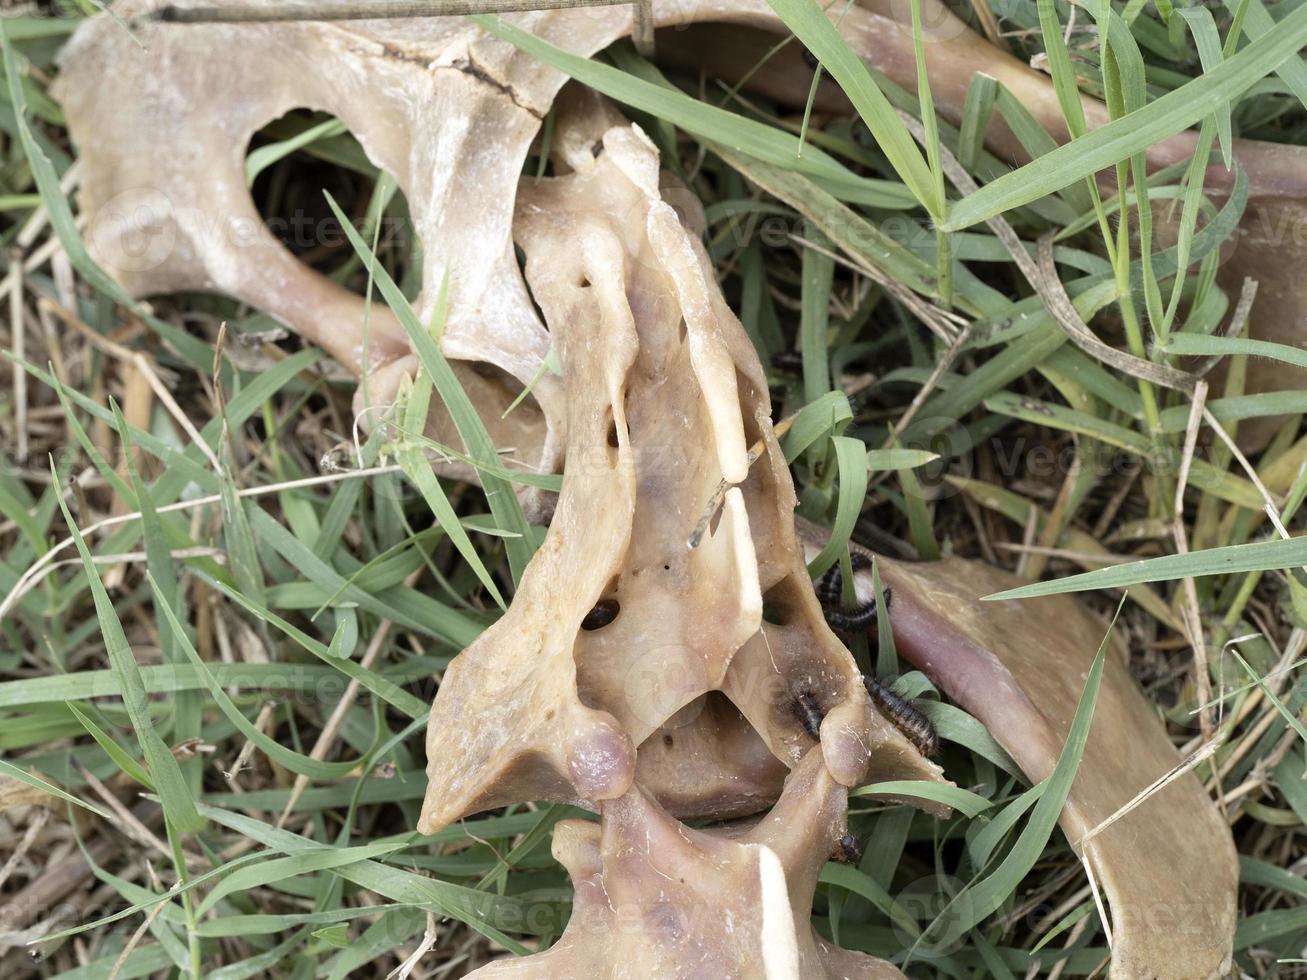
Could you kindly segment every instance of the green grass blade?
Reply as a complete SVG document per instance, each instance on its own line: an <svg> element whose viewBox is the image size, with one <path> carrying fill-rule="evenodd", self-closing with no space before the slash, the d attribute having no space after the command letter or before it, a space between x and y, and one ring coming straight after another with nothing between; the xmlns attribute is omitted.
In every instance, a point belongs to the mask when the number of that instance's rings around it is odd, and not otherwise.
<svg viewBox="0 0 1307 980"><path fill-rule="evenodd" d="M842 430L853 417L852 409L843 391L831 391L818 399L805 405L796 416L789 430L780 442L787 462L791 464L819 439L828 434Z"/></svg>
<svg viewBox="0 0 1307 980"><path fill-rule="evenodd" d="M984 148L984 143L997 98L998 82L993 76L978 72L973 75L967 91L959 131L957 157L965 170L973 172Z"/></svg>
<svg viewBox="0 0 1307 980"><path fill-rule="evenodd" d="M824 10L811 0L768 0L769 5L839 84L851 101L895 171L931 215L940 218L944 215L945 202L934 175L905 126L861 59L851 50Z"/></svg>
<svg viewBox="0 0 1307 980"><path fill-rule="evenodd" d="M418 447L409 440L402 439L396 449L397 458L406 475L418 488L441 527L499 607L505 610L506 604L496 584L482 561L435 474L430 462ZM405 427L408 432L421 432L428 416L433 385L430 374L421 370L409 390L405 410Z"/></svg>
<svg viewBox="0 0 1307 980"><path fill-rule="evenodd" d="M1226 0L1226 7L1237 16L1239 9L1245 7L1243 29L1247 37L1253 41L1283 29L1283 21L1277 22L1260 0ZM1307 62L1295 54L1284 61L1276 69L1276 73L1295 96L1307 108Z"/></svg>
<svg viewBox="0 0 1307 980"><path fill-rule="evenodd" d="M493 442L431 332L421 324L404 294L368 247L334 199L326 193L328 202L351 244L370 271L386 302L403 326L423 367L430 376L474 464L478 465L481 483L491 510L501 528L518 536L504 539L514 581L518 582L534 550L534 537L511 484L485 467L498 467L499 462Z"/></svg>
<svg viewBox="0 0 1307 980"><path fill-rule="evenodd" d="M384 856L409 846L409 841L378 841L369 844L351 847L326 847L282 858L260 861L236 870L219 882L205 897L196 910L197 915L204 915L230 894L262 887L299 875L334 869Z"/></svg>
<svg viewBox="0 0 1307 980"><path fill-rule="evenodd" d="M153 781L158 790L167 819L176 830L183 833L201 830L205 823L198 813L178 763L153 726L145 691L135 659L113 605L104 587L91 553L61 495L59 505L81 558L91 590L109 661L120 686L123 701ZM52 462L51 473L57 484L58 478Z"/></svg>
<svg viewBox="0 0 1307 980"><path fill-rule="evenodd" d="M804 248L800 265L802 282L799 338L802 361L805 403L812 403L831 390L828 342L829 308L835 261L828 255L813 248ZM820 239L817 244L825 246L827 242Z"/></svg>
<svg viewBox="0 0 1307 980"><path fill-rule="evenodd" d="M136 761L73 702L65 702L68 709L121 771L152 792L156 789L147 772Z"/></svg>
<svg viewBox="0 0 1307 980"><path fill-rule="evenodd" d="M1261 340L1200 335L1185 333L1174 333L1158 349L1165 353L1178 355L1211 356L1245 355L1268 358L1300 367L1307 367L1307 350L1282 344Z"/></svg>
<svg viewBox="0 0 1307 980"><path fill-rule="evenodd" d="M890 471L916 468L926 465L939 459L939 454L924 450L897 448L869 450L866 454L868 468L873 471Z"/></svg>
<svg viewBox="0 0 1307 980"><path fill-rule="evenodd" d="M990 800L964 789L952 785L935 783L923 780L890 780L865 785L849 792L850 798L877 795L901 796L927 800L949 806L971 819L993 806Z"/></svg>
<svg viewBox="0 0 1307 980"><path fill-rule="evenodd" d="M163 597L158 583L147 573L155 598L157 608L161 609L169 624L177 636L182 650L204 681L209 693L223 713L243 735L274 761L295 773L318 779L328 780L342 778L358 767L358 760L331 763L317 761L282 745L261 731L249 721L221 687L186 635L184 628Z"/></svg>
<svg viewBox="0 0 1307 980"><path fill-rule="evenodd" d="M866 497L868 474L866 462L866 447L860 440L844 436L834 436L831 440L835 453L840 483L837 501L837 511L827 543L808 565L809 574L815 577L825 572L839 557L846 547Z"/></svg>
<svg viewBox="0 0 1307 980"><path fill-rule="evenodd" d="M604 64L570 53L497 17L475 16L468 18L490 33L614 100L673 123L687 132L731 147L765 162L856 189L869 183L814 146L802 146L796 137L773 127L743 117L692 98L679 91L665 88Z"/></svg>
<svg viewBox="0 0 1307 980"><path fill-rule="evenodd" d="M1181 555L1170 555L1127 563L1045 582L1031 584L984 597L986 600L1019 599L1099 589L1121 588L1133 585L1212 575L1294 568L1307 564L1307 535L1291 538L1206 549Z"/></svg>
<svg viewBox="0 0 1307 980"><path fill-rule="evenodd" d="M960 938L973 926L998 909L1017 888L1021 881L1039 859L1053 831L1072 786L1088 739L1099 692L1110 637L1120 610L1119 606L1087 674L1080 699L1057 762L1032 810L1028 821L1011 850L989 876L964 888L951 904L957 906L957 914L947 915L942 930L928 930L933 946L946 945Z"/></svg>
<svg viewBox="0 0 1307 980"><path fill-rule="evenodd" d="M112 823L114 818L97 806L70 794L58 787L20 768L5 760L0 759L0 776L6 776L88 811L94 814L107 822Z"/></svg>
<svg viewBox="0 0 1307 980"><path fill-rule="evenodd" d="M1059 148L1033 162L1000 177L952 205L942 226L947 230L960 230L1016 207L1022 206L1115 164L1196 123L1242 93L1256 81L1270 73L1307 43L1307 7L1300 7L1281 20L1278 29L1255 40L1211 72L1164 95L1148 105Z"/></svg>
<svg viewBox="0 0 1307 980"><path fill-rule="evenodd" d="M251 151L246 158L245 167L246 186L252 187L257 176L268 167L299 150L306 148L318 140L340 135L347 131L343 123L336 119L330 119L305 129L297 135L259 147Z"/></svg>

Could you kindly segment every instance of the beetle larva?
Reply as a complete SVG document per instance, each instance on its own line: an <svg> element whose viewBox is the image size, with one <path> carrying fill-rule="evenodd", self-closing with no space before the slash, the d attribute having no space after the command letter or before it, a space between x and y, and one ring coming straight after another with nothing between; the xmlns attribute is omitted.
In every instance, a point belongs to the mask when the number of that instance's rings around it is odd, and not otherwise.
<svg viewBox="0 0 1307 980"><path fill-rule="evenodd" d="M909 700L900 696L876 677L868 675L863 678L865 688L872 701L885 717L927 757L934 757L939 752L939 739L934 727L921 711Z"/></svg>
<svg viewBox="0 0 1307 980"><path fill-rule="evenodd" d="M815 739L819 739L819 732L824 715L816 698L811 692L803 691L798 694L793 705L794 713L808 734Z"/></svg>
<svg viewBox="0 0 1307 980"><path fill-rule="evenodd" d="M879 608L875 597L849 610L843 607L843 583L841 566L837 563L832 565L817 583L816 592L823 609L824 618L831 628L846 635L854 635L871 630L877 623ZM870 567L871 559L862 552L851 552L852 569L855 573ZM890 589L885 588L883 592L885 608L889 609L892 593Z"/></svg>

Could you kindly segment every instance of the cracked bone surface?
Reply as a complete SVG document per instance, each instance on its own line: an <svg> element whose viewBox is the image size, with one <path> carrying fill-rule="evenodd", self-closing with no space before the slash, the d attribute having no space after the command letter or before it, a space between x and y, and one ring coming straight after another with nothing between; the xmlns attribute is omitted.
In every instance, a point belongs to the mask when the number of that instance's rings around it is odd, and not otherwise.
<svg viewBox="0 0 1307 980"><path fill-rule="evenodd" d="M686 909L703 909L725 894L753 930L711 962L775 965L772 976L806 975L813 955L836 976L894 976L893 969L822 945L802 926L812 894L809 882L843 814L845 788L864 778L942 777L868 706L849 656L823 625L793 536L791 480L771 433L767 397L753 351L721 297L701 250L660 197L655 156L643 138L594 102L555 132L556 155L572 174L517 186L527 149L564 78L462 20L137 27L145 47L104 16L82 25L67 50L57 90L83 159L82 206L94 255L136 295L202 289L228 293L276 316L370 382L372 403L384 405L416 362L398 322L374 304L365 357L363 301L298 263L264 230L244 182L244 153L254 131L292 108L307 106L336 114L405 192L421 242L428 288L449 271L449 314L442 342L498 445L518 446L520 462L554 470L566 452L565 488L554 522L507 615L452 666L432 713L433 792L422 820L428 830L473 810L520 799L565 799L601 810L601 830L568 823L554 846L578 884L578 915L558 951L577 974L599 971L623 952L585 931L617 928L597 905L607 889L650 901L664 894L646 840L674 843L674 861L705 874L691 889L665 888ZM964 29L927 46L936 97L960 104L971 69L993 65L1038 106L1052 106L1051 87L1020 64L997 57ZM506 17L562 47L587 55L630 30L629 6ZM913 81L910 34L889 16L858 8L835 13L854 48L899 82ZM1015 719L982 710L993 671L971 686L965 657L936 663L939 685L990 723L1020 761L1038 773L1054 730L1047 725L1026 757ZM653 13L661 26L709 20L779 31L769 7L745 0L658 0ZM635 929L651 965L701 950L702 922L675 942L647 922ZM535 400L501 421L502 408L537 371L552 341L562 355L563 378L543 377ZM776 809L745 836L688 831L676 819L755 816L781 797ZM737 480L700 548L688 553L683 544L722 474ZM761 944L783 910L764 896L784 877L792 910L783 950ZM796 695L810 695L824 715L818 746L792 711ZM579 624L599 600L617 601L614 621L590 632ZM541 324L513 256L513 235L527 254L527 277L551 328ZM899 602L931 593L925 569L899 583ZM1129 881L1106 864L1110 831L1098 851L1105 888ZM760 439L768 450L748 468L743 449ZM114 7L126 19L148 8L130 0ZM416 304L424 319L435 301L431 288ZM937 634L960 642L962 619ZM1125 950L1145 948L1127 928ZM1085 806L1081 829L1102 813ZM1268 163L1260 187L1274 185Z"/></svg>
<svg viewBox="0 0 1307 980"><path fill-rule="evenodd" d="M363 300L296 261L262 225L244 182L244 152L256 130L296 106L320 109L338 116L405 193L423 250L425 290L416 305L423 318L432 310L437 286L449 272L449 307L443 346L480 405L491 433L519 450L519 462L552 471L559 464L562 391L548 375L532 389L541 413L528 404L503 423L498 418L518 387L536 376L549 344L514 262L510 234L514 189L532 139L565 77L460 18L207 25L134 24L142 45L109 17L83 23L66 49L56 90L86 165L81 195L93 253L136 295L205 288L237 296L277 317L371 381L372 406L388 404L402 374L416 367L403 331L386 309L373 306L367 357L361 335ZM1248 176L1249 205L1238 238L1223 252L1222 283L1235 290L1246 274L1260 279L1262 289L1249 324L1252 336L1300 346L1307 293L1297 272L1307 219L1307 149L1236 139L1233 154ZM1067 134L1050 79L990 45L936 0L922 0L932 94L946 118L958 120L974 72L994 75L1060 140ZM725 44L710 26L668 36L660 51L688 50L695 65L740 74L730 59L750 56L748 39L787 31L763 0L657 0L651 8L657 27L728 24ZM885 0L830 11L854 51L901 86L916 85L909 5ZM620 5L508 15L504 19L574 53L589 55L631 31L631 7ZM768 71L751 74L751 83L783 98L805 100L812 75L792 45L769 55ZM1277 361L1253 359L1248 368L1250 391L1295 385L1302 373ZM1185 131L1149 149L1150 166L1161 167L1190 157L1196 134ZM1021 161L1027 154L1007 126L997 119L987 131L987 144L1002 156ZM1229 191L1233 174L1213 164L1207 183L1217 197ZM150 0L123 0L114 13L126 21L151 9ZM1106 122L1106 107L1084 96L1089 125ZM450 425L436 420L438 438L459 445ZM1269 425L1248 423L1240 431L1254 441ZM480 374L458 364L459 360L484 362ZM504 376L485 377L484 365L494 365ZM304 0L324 7L351 0Z"/></svg>
<svg viewBox="0 0 1307 980"><path fill-rule="evenodd" d="M642 132L621 122L595 97L578 92L559 106L554 163L567 176L522 182L513 233L526 256L526 276L559 352L568 409L563 486L547 536L529 565L507 613L449 665L433 706L427 739L429 785L418 827L428 833L473 810L541 797L597 807L601 825L567 821L557 829L553 848L576 884L576 909L560 942L539 957L488 966L479 976L785 977L901 977L891 964L825 944L807 922L818 873L844 829L847 790L871 768L886 776L941 779L940 772L870 708L852 657L828 630L815 601L793 527L794 490L771 428L771 408L757 355L717 288L708 256L661 193L657 153ZM710 832L690 830L677 818L752 815L775 801L786 766L793 768L775 807L751 827ZM692 550L686 543L725 474L732 479L715 525ZM815 699L825 714L816 743L792 709L800 692ZM760 439L766 456L751 468L747 447ZM585 622L599 603L607 614Z"/></svg>
<svg viewBox="0 0 1307 980"><path fill-rule="evenodd" d="M559 107L557 151L567 176L522 182L513 232L526 255L526 276L559 350L568 409L563 487L546 539L526 570L509 611L451 664L437 695L428 729L429 785L419 828L429 833L474 810L534 798L595 805L624 795L635 781L678 817L727 817L756 813L776 799L781 776L815 744L793 707L800 694L813 699L824 717L819 748L835 780L854 786L872 766L878 775L940 779L939 770L869 708L855 662L824 623L793 532L793 486L771 429L769 399L754 349L717 288L707 256L660 192L657 153L639 129L616 122L598 99L580 94ZM694 549L686 544L725 474L736 484L725 495L716 524ZM603 626L583 628L587 613L602 601L610 611ZM746 447L761 438L768 451L751 469Z"/></svg>

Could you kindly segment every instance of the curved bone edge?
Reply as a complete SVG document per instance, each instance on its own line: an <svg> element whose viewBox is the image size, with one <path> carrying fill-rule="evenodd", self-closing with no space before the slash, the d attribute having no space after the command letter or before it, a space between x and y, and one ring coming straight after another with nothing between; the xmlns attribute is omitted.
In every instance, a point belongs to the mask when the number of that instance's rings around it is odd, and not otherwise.
<svg viewBox="0 0 1307 980"><path fill-rule="evenodd" d="M540 798L591 803L620 795L628 789L636 768L634 743L612 715L583 705L578 694L574 649L581 622L618 572L629 545L636 494L635 451L628 440L624 396L627 374L637 355L638 338L625 303L603 302L597 289L577 300L541 271L539 295L546 312L558 314L557 345L568 391L567 446L569 456L558 506L543 544L529 564L508 612L450 664L433 705L427 737L429 783L418 828L431 833L466 813L505 803ZM579 237L578 256L612 256L612 245L582 212L579 226L568 223L568 230ZM564 223L568 215L554 210L547 221ZM599 269L585 266L600 282Z"/></svg>
<svg viewBox="0 0 1307 980"><path fill-rule="evenodd" d="M565 729L541 726L539 711L570 721L583 709L600 712L639 745L682 709L720 686L741 711L717 713L715 723L736 726L734 743L749 742L748 723L774 751L778 731L791 738L780 758L793 766L811 744L794 739L801 726L789 700L799 687L821 691L824 713L822 753L836 780L853 786L868 768L869 707L854 662L823 622L796 545L790 513L793 490L783 465L726 493L717 525L698 548L687 550L684 543L721 479L720 456L711 448L722 417L713 418L697 378L681 294L672 280L686 272L664 261L674 230L664 227L651 242L649 215L658 211L656 153L637 128L617 127L602 135L598 157L573 156L573 174L522 185L515 232L527 256L526 275L559 344L569 405L568 458L559 508L546 540L504 621L456 661L437 696L429 732L430 785L422 826L430 831L471 806L483 807L547 785L555 794L576 769L559 758ZM676 773L674 784L645 787L687 814L695 812L691 777L707 775L716 781L699 789L699 815L753 810L776 778L751 750L730 771L721 768L722 755L698 754L702 766L649 766L646 777ZM770 426L760 367L741 327L715 290L704 299L700 325L733 360L754 430ZM761 622L760 567L750 534L755 513L772 550L768 578L778 575L777 558L787 565L795 621L772 643ZM639 342L616 372L597 348L611 331ZM597 629L576 631L583 614L602 596L617 602L614 620ZM634 468L635 500L604 466L615 448ZM568 629L572 631L576 691L556 678ZM736 656L752 649L753 677L734 670ZM549 675L503 707L507 692L529 688L516 678ZM699 246L681 232L701 274L708 263ZM571 781L574 795L591 802L609 798ZM552 596L577 589L586 600L579 608ZM887 751L880 759L901 771L903 759ZM576 583L567 572L581 562L587 573ZM509 720L479 720L499 707ZM482 692L473 691L473 678L490 678ZM607 388L595 382L607 365ZM737 401L735 428L745 429ZM940 776L922 761L926 778ZM649 451L674 449L670 458Z"/></svg>
<svg viewBox="0 0 1307 980"><path fill-rule="evenodd" d="M957 559L914 565L879 558L883 582L895 590L891 619L899 655L925 672L947 695L980 720L1034 782L1046 778L1057 761L1089 667L1107 627L1068 595L1035 600L980 603L979 597L1019 584L1017 578L979 563ZM1089 845L1098 878L1109 903L1114 942L1111 976L1183 980L1224 976L1229 969L1236 914L1237 858L1229 829L1195 776L1187 773L1096 837ZM1088 744L1060 820L1076 850L1081 837L1180 761L1159 720L1119 659L1109 656Z"/></svg>
<svg viewBox="0 0 1307 980"><path fill-rule="evenodd" d="M719 523L700 549L687 551L685 544L700 510L722 477L714 444L716 425L692 366L694 353L680 330L684 318L673 278L645 233L649 213L665 207L657 196L657 153L637 128L624 126L609 130L599 143L600 155L569 176L535 182L521 190L516 234L528 256L527 275L549 322L566 331L592 307L629 329L640 344L621 396L623 412L606 437L633 448L636 490L631 521L631 544L606 593L618 602L620 610L612 624L577 635L575 651L582 700L611 712L638 743L681 708L719 685L735 650L758 630L762 608L755 555L740 491L727 493ZM572 445L566 471L587 465L588 456L607 447ZM568 380L568 400L587 395ZM583 538L589 530L579 523L571 532Z"/></svg>
<svg viewBox="0 0 1307 980"><path fill-rule="evenodd" d="M525 382L533 376L548 347L512 262L507 229L514 183L536 126L563 77L483 35L460 19L340 24L214 25L136 25L148 35L145 52L107 16L82 24L65 50L56 89L85 164L83 211L89 215L93 250L105 263L109 250L124 260L113 272L138 294L187 288L224 290L256 304L349 362L360 358L358 299L285 256L257 222L240 179L243 150L252 131L289 108L307 104L335 112L359 135L367 152L396 177L409 198L426 257L426 281L439 282L452 256L477 255L451 269L450 315L444 346L451 356L490 360ZM1254 274L1269 287L1252 315L1252 335L1291 344L1299 342L1307 298L1298 287L1298 258L1307 182L1303 148L1238 139L1234 153L1250 180L1250 203L1237 247L1228 247L1220 277L1235 289L1246 274ZM957 121L973 73L983 72L1001 79L1053 135L1065 139L1065 125L1049 78L989 45L936 0L923 3L932 94L945 115ZM833 13L854 50L900 85L915 86L915 59L904 5L879 0ZM628 6L516 15L507 18L583 55L596 51L631 29ZM754 0L674 0L653 5L659 27L718 20L785 33L771 9ZM1250 391L1290 387L1301 375L1279 361L1256 359L1249 365ZM1195 134L1186 131L1149 149L1150 163L1160 167L1192 156ZM382 312L373 335L381 364L405 349L404 337ZM158 269L138 269L129 243L152 239L147 252L185 231ZM1001 120L994 120L986 139L995 151L1020 161L1025 152ZM785 89L783 67L798 53L782 50L753 83ZM212 166L221 193L197 201L187 188ZM553 379L545 377L534 390L552 421L560 413ZM230 102L256 108L254 118L226 119L230 100L212 99L212 92L236 93ZM696 67L717 63L740 45L708 44ZM1255 442L1274 423L1256 419L1241 428L1241 436ZM1228 187L1231 174L1215 164L1206 178L1210 189ZM1105 107L1085 96L1086 115L1092 126L1106 120ZM115 10L128 19L147 8L144 0L128 0ZM394 112L377 112L373 106L383 86ZM224 241L233 231L250 240L233 249ZM97 123L110 116L120 121L111 132ZM432 303L429 289L418 307L425 314ZM810 70L803 68L801 92L806 95ZM390 85L370 85L373 70ZM429 137L411 149L413 131ZM366 86L368 100L350 98ZM164 164L171 177L158 183Z"/></svg>
<svg viewBox="0 0 1307 980"><path fill-rule="evenodd" d="M543 784L553 796L595 803L623 791L633 775L633 748L679 709L718 685L736 648L758 629L762 614L756 564L741 492L727 493L722 519L703 548L687 555L684 544L698 512L722 477L712 445L713 429L680 326L684 318L666 266L641 230L658 207L656 152L636 128L620 126L603 135L600 155L569 176L534 182L519 195L517 231L536 298L554 331L568 395L567 454L563 491L544 546L534 558L506 617L452 664L433 705L428 741L430 783L421 826L429 831L473 808L534 797ZM616 602L614 620L593 630L580 630L582 619L601 597ZM648 448L675 447L691 466L650 455ZM612 732L594 734L611 719ZM581 722L583 735L567 726Z"/></svg>
<svg viewBox="0 0 1307 980"><path fill-rule="evenodd" d="M769 808L779 796L789 769L770 750L732 703L721 692L709 692L677 712L638 747L636 779L670 814L679 818L724 820L753 815Z"/></svg>
<svg viewBox="0 0 1307 980"><path fill-rule="evenodd" d="M901 980L902 974L889 963L825 944L808 925L816 879L844 825L846 793L824 770L820 754L813 751L791 775L772 815L747 830L698 831L678 823L637 786L621 798L604 804L601 825L564 820L555 828L554 853L572 877L576 893L572 916L560 940L549 950L523 959L496 962L470 975L480 980L522 977L588 978L612 976L666 978L762 977L777 980L843 977L852 980Z"/></svg>
<svg viewBox="0 0 1307 980"><path fill-rule="evenodd" d="M718 320L710 292L717 289L715 277L710 282L704 275L689 237L673 209L661 201L650 209L647 221L647 233L657 256L675 287L686 326L691 363L711 417L722 477L733 485L742 482L749 470L733 361L717 327Z"/></svg>
<svg viewBox="0 0 1307 980"><path fill-rule="evenodd" d="M363 300L301 264L271 234L254 208L244 178L245 151L255 131L295 107L333 113L356 135L371 161L392 175L405 194L423 252L425 289L414 307L425 322L447 273L449 306L441 345L451 358L488 361L526 384L535 378L549 345L515 265L510 232L515 187L532 139L565 77L459 17L341 22L175 25L136 19L151 10L150 0L123 0L114 14L84 21L60 54L61 73L54 87L83 160L81 203L93 256L135 295L210 289L243 299L284 322L361 375L408 353L407 337L381 304L374 305L365 364ZM585 56L630 32L631 8L618 6L511 15L505 19ZM675 24L714 15L774 21L764 4L689 0L658 5L659 24ZM562 419L561 392L554 377L537 378L533 392L552 422ZM134 21L134 35L120 21Z"/></svg>
<svg viewBox="0 0 1307 980"><path fill-rule="evenodd" d="M813 743L795 710L796 698L804 692L814 698L823 715L819 743L832 776L849 788L867 780L915 779L947 783L940 768L928 760L873 708L866 694L856 662L825 622L808 574L794 515L796 500L788 466L772 430L766 396L758 396L749 439L762 439L766 448L741 486L748 507L755 544L760 558L759 581L773 618L735 655L723 689L778 757L792 767ZM904 801L944 815L948 809L918 800Z"/></svg>
<svg viewBox="0 0 1307 980"><path fill-rule="evenodd" d="M109 17L84 23L63 53L57 93L87 164L81 196L95 256L135 294L209 288L239 297L283 320L356 370L367 369L408 350L407 339L383 308L373 310L371 365L361 364L362 300L303 266L273 238L254 210L244 179L245 152L254 131L293 108L306 107L334 114L356 135L372 161L392 175L406 196L424 252L426 292L417 306L424 317L449 266L449 315L442 340L449 355L490 361L526 383L549 347L516 271L509 234L513 193L525 151L560 80L458 19L366 23L365 27L315 23L182 26L142 23L144 49ZM126 235L149 236L172 249L132 256ZM514 102L514 92L493 83L499 76L520 80L533 99ZM144 13L150 4L137 0L114 8L125 19ZM550 397L550 380L545 378L537 397Z"/></svg>

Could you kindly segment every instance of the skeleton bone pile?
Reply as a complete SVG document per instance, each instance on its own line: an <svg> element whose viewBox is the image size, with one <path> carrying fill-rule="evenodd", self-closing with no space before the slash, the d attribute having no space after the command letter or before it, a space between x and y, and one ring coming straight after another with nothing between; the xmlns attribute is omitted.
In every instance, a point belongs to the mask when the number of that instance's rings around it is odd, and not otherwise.
<svg viewBox="0 0 1307 980"><path fill-rule="evenodd" d="M257 129L296 106L337 115L405 192L424 251L424 316L447 272L450 304L442 343L498 445L519 446L518 463L565 474L547 537L527 569L507 614L451 664L436 698L428 731L429 787L419 827L429 833L473 811L531 799L577 803L600 812L600 823L561 823L553 847L576 884L576 911L560 943L534 958L486 967L484 976L900 976L891 964L825 944L807 923L818 872L843 834L848 789L869 780L944 778L871 704L853 659L823 620L794 531L794 487L774 433L763 371L694 234L695 204L661 175L653 143L592 94L572 90L560 101L551 149L557 177L518 180L529 145L565 78L462 20L140 27L144 47L103 17L87 24L68 46L58 90L86 166L81 197L93 254L136 294L209 289L241 298L281 319L367 381L371 408L389 402L417 362L396 319L374 305L365 335L363 302L294 261L261 225L244 182L244 150ZM630 30L628 7L521 14L515 23L585 55ZM725 1L655 4L659 25L710 19L774 27L769 7ZM902 25L855 8L849 27L863 48L892 60ZM551 345L563 370L536 383L535 404L501 415L522 384L535 379ZM1234 880L1218 833L1207 869L1222 896ZM1228 954L1223 917L1198 970L1211 974ZM707 533L694 548L685 544L725 482L728 487ZM436 439L458 445L447 419L430 421ZM1209 807L1197 806L1186 817L1209 833ZM1038 769L1057 748L1052 735L1027 769ZM131 1L114 9L127 20L147 8ZM526 254L525 283L514 259L514 242ZM690 820L735 821L691 831ZM1142 955L1153 971L1166 946ZM821 719L814 735L800 702Z"/></svg>

